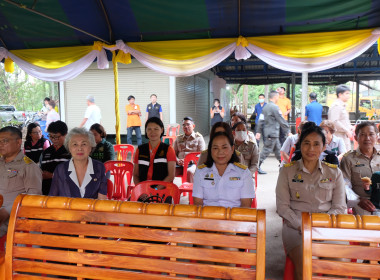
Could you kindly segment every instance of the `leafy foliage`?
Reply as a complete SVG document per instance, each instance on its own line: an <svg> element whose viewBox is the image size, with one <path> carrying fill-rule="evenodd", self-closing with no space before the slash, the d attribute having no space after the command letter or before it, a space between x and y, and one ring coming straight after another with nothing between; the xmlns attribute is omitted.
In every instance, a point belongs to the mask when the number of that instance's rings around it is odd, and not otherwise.
<svg viewBox="0 0 380 280"><path fill-rule="evenodd" d="M43 99L48 96L54 100L58 100L58 83L46 82L31 77L15 65L15 69L14 73L7 73L4 69L4 64L0 63L0 104L7 104L16 106L16 110L25 111L39 111L43 105Z"/></svg>

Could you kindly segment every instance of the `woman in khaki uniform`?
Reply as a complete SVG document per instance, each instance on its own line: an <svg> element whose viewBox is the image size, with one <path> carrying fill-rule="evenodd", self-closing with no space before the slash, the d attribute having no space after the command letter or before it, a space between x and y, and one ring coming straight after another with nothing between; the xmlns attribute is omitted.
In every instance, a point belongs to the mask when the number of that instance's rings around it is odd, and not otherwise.
<svg viewBox="0 0 380 280"><path fill-rule="evenodd" d="M299 139L299 143L302 156L300 160L284 165L279 174L276 190L277 213L284 219L282 236L285 249L287 253L295 265L295 279L302 279L302 238L301 234L302 212L317 213L344 214L346 209L344 180L341 171L334 165L319 161L320 154L325 150L325 137L321 128L317 126L313 122L309 122L304 125Z"/></svg>

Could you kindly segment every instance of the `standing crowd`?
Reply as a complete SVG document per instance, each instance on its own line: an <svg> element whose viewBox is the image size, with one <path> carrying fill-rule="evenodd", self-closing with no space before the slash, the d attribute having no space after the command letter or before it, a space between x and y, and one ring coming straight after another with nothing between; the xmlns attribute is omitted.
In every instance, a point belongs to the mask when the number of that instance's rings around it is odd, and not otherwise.
<svg viewBox="0 0 380 280"><path fill-rule="evenodd" d="M301 123L295 136L290 134L287 118L291 109L290 104L284 94L285 88L270 92L268 104L264 102L264 96L259 96L260 103L255 106L257 125L254 134L248 130L245 116L238 112L233 113L230 123L223 122L224 109L216 98L210 112L212 126L207 149L202 135L195 131L196 125L192 117L186 116L182 122L183 134L178 136L172 146L162 142L164 128L161 105L157 104L157 96L153 94L146 110L145 137L150 141L142 145L141 130L141 111L133 96L128 97L127 114L128 143L132 143L131 135L135 130L138 146L134 158L133 180L135 184L148 180L171 182L183 173L184 159L188 153L200 152L198 164L190 164L187 173L188 181L193 183L193 199L195 205L234 207L251 207L255 194L256 173L266 174L260 167L270 153L274 153L281 166L276 189L277 212L283 219L283 241L286 252L295 264L295 277L302 280L301 212L310 212L339 214L347 212L347 205L357 214L375 214L379 207L380 193L378 186L380 178L380 153L375 147L378 137L378 129L373 122L362 122L353 130L343 109L350 89L343 85L337 87L337 101L331 108L331 120L322 120L316 116L321 109L315 104L316 96L310 93L311 106L306 110L307 121ZM22 132L14 127L5 127L0 130L0 192L4 197L4 204L0 211L0 237L6 232L8 219L14 199L21 193L102 199L107 199L107 175L103 162L116 159L112 144L106 141L106 131L100 123L101 116L93 96L88 96L88 106L84 118L79 127L68 130L67 125L58 119L47 124L48 140L42 136L42 128L37 124L30 124L27 130L26 140L22 150ZM351 151L351 143L346 141L353 133L358 145L356 151ZM259 154L258 141L264 140L262 150ZM164 187L156 184L157 190Z"/></svg>

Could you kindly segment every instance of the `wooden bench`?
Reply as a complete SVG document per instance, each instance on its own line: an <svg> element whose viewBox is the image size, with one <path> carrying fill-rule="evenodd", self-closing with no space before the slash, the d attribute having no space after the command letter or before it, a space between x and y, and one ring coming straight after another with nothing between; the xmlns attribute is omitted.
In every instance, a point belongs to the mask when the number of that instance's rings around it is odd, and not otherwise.
<svg viewBox="0 0 380 280"><path fill-rule="evenodd" d="M380 266L377 261L380 261L380 249L378 245L380 242L380 216L332 215L320 213L311 214L307 213L303 213L302 219L303 237L303 280L318 279L348 279L345 277L359 277L367 279L380 279ZM369 264L353 262L353 259L369 260Z"/></svg>
<svg viewBox="0 0 380 280"><path fill-rule="evenodd" d="M202 207L191 205L147 204L136 202L129 202L29 195L19 195L14 203L9 224L5 262L5 279L56 280L63 276L79 279L176 279L206 277L225 279L265 279L265 211L256 209L212 207ZM239 248L232 250L226 250L231 248Z"/></svg>

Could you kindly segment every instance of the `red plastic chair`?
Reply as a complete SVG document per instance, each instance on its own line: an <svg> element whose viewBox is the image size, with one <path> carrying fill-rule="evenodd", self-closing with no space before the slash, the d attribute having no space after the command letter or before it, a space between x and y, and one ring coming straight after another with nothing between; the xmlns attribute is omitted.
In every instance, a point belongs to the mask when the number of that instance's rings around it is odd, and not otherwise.
<svg viewBox="0 0 380 280"><path fill-rule="evenodd" d="M189 193L189 204L193 204L192 192L193 190L193 183L191 183L187 182L187 170L190 162L192 162L195 164L197 164L200 157L200 152L192 152L188 154L187 154L184 159L183 173L182 176L182 183L180 187L179 188L181 194L185 193Z"/></svg>
<svg viewBox="0 0 380 280"><path fill-rule="evenodd" d="M118 160L127 161L128 155L130 152L131 156L131 160L129 161L133 162L133 158L135 149L133 145L125 144L116 144L118 145L114 145L114 149L118 154L117 158Z"/></svg>
<svg viewBox="0 0 380 280"><path fill-rule="evenodd" d="M0 256L2 252L5 252L5 244L7 240L7 234L5 234L1 237L0 238Z"/></svg>
<svg viewBox="0 0 380 280"><path fill-rule="evenodd" d="M114 183L112 187L108 191L107 195L109 199L122 200L126 200L127 197L129 197L131 183L133 171L133 164L128 161L108 161L104 163L106 170L106 172L110 171L110 174L114 176ZM127 194L126 192L125 178L127 183ZM107 186L110 187L109 183Z"/></svg>
<svg viewBox="0 0 380 280"><path fill-rule="evenodd" d="M283 280L294 280L294 272L295 268L294 264L290 258L286 255L286 260L285 264L284 275Z"/></svg>
<svg viewBox="0 0 380 280"><path fill-rule="evenodd" d="M173 144L180 132L180 126L179 124L175 124L173 125L169 125L167 129L166 136L163 136L161 141L165 143L165 140L167 140L169 141L169 145L173 145Z"/></svg>
<svg viewBox="0 0 380 280"><path fill-rule="evenodd" d="M174 204L179 204L180 200L180 192L178 188L175 184L169 182L157 181L148 181L150 180L141 182L135 186L131 192L130 201L138 201L141 195L146 194L151 196L146 202L159 203L165 203L165 199L170 196L171 196ZM161 185L165 186L165 189L157 190L151 187L155 185Z"/></svg>

